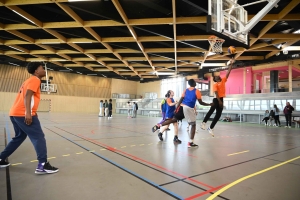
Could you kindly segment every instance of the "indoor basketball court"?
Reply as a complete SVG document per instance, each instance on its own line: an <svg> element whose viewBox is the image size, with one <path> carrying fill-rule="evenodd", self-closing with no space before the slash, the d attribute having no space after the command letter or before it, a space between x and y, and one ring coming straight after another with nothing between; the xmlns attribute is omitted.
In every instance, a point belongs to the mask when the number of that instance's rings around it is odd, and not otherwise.
<svg viewBox="0 0 300 200"><path fill-rule="evenodd" d="M252 111L254 122L242 122L242 117L231 123L218 121L215 129L215 137L199 128L207 109L198 109L197 130L194 140L198 148L188 148L190 130L187 130L188 123L184 120L179 126L179 136L181 144L174 144L174 127L163 134L163 142L158 139L157 132L152 133L151 128L161 120L158 106L146 107L154 99L144 95L157 91L161 85L154 82L170 78L191 77L201 73L205 81L212 80L212 74L227 70L231 60L235 61L233 69L243 68L245 75L249 65L258 66L257 70L267 69L277 63L284 65L288 63L288 69L300 70L300 60L294 55L300 55L298 32L300 28L300 9L298 0L263 0L252 2L241 0L210 0L206 1L186 0L159 1L103 0L86 1L74 0L32 0L28 1L10 0L0 0L0 31L0 96L2 102L0 108L0 152L2 152L15 135L8 113L21 85L28 77L25 67L28 62L41 62L47 73L41 83L41 100L37 114L47 141L47 160L60 169L58 173L37 175L34 171L38 163L35 150L29 138L6 160L12 165L0 169L0 200L81 199L179 199L274 200L289 200L299 199L300 135L296 123L291 127L264 126L261 122L261 113ZM99 101L113 98L113 118L101 117L99 111ZM127 117L127 102L140 99L137 118ZM281 102L288 100L299 104L298 91L283 94L279 97ZM224 110L222 117L230 115L233 111ZM210 101L212 95L202 93ZM163 95L159 94L154 98L163 99ZM293 52L287 55L282 50ZM260 96L271 95L267 93ZM299 114L296 109L295 116Z"/></svg>

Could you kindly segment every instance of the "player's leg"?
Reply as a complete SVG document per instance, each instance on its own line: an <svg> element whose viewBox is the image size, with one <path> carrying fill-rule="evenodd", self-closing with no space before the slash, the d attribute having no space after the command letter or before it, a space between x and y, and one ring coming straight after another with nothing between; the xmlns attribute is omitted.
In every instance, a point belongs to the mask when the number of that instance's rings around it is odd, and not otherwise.
<svg viewBox="0 0 300 200"><path fill-rule="evenodd" d="M213 129L216 124L219 120L221 116L223 109L223 107L220 107L219 104L216 106L216 113L215 117L214 117L212 122L209 128L207 129L212 136L214 137Z"/></svg>
<svg viewBox="0 0 300 200"><path fill-rule="evenodd" d="M205 130L206 128L206 126L205 128L206 124L210 117L212 115L219 103L218 104L218 99L216 98L213 99L213 104L210 108L205 117L203 120L203 121L201 125L201 129Z"/></svg>

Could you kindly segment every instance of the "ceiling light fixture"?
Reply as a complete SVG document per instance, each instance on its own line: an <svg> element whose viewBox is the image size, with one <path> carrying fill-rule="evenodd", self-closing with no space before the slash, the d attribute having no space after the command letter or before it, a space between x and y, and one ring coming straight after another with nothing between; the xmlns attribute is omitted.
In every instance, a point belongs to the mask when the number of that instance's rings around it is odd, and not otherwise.
<svg viewBox="0 0 300 200"><path fill-rule="evenodd" d="M19 51L24 52L24 51L12 46L8 46L14 49Z"/></svg>
<svg viewBox="0 0 300 200"><path fill-rule="evenodd" d="M17 66L21 66L20 65L13 63L9 62L9 64Z"/></svg>
<svg viewBox="0 0 300 200"><path fill-rule="evenodd" d="M14 10L12 11L14 12L27 20L34 24L35 24L35 23L21 14Z"/></svg>
<svg viewBox="0 0 300 200"><path fill-rule="evenodd" d="M92 55L87 54L86 53L87 56L94 60L96 59L91 56Z"/></svg>
<svg viewBox="0 0 300 200"><path fill-rule="evenodd" d="M136 37L130 28L129 30L130 32L136 41Z"/></svg>
<svg viewBox="0 0 300 200"><path fill-rule="evenodd" d="M139 43L138 44L139 48L143 51L143 49Z"/></svg>

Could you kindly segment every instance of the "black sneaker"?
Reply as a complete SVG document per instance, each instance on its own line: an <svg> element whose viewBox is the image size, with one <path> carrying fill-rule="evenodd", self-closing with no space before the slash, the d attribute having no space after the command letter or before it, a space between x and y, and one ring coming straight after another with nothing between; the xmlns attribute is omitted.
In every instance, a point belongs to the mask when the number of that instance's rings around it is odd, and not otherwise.
<svg viewBox="0 0 300 200"><path fill-rule="evenodd" d="M188 142L188 148L194 147L198 147L198 145L193 143L194 142Z"/></svg>
<svg viewBox="0 0 300 200"><path fill-rule="evenodd" d="M46 162L43 166L42 163L39 163L35 171L36 174L50 174L58 172L59 170L58 168L51 166L49 162Z"/></svg>
<svg viewBox="0 0 300 200"><path fill-rule="evenodd" d="M0 168L4 168L10 166L10 163L6 162L6 161L1 159L0 162Z"/></svg>
<svg viewBox="0 0 300 200"><path fill-rule="evenodd" d="M178 139L178 136L175 136L173 141L176 143L182 143L182 141Z"/></svg>
<svg viewBox="0 0 300 200"><path fill-rule="evenodd" d="M157 125L156 125L152 127L152 131L153 133L159 129L161 128Z"/></svg>
<svg viewBox="0 0 300 200"><path fill-rule="evenodd" d="M163 141L162 133L159 133L158 136L161 142L162 141Z"/></svg>

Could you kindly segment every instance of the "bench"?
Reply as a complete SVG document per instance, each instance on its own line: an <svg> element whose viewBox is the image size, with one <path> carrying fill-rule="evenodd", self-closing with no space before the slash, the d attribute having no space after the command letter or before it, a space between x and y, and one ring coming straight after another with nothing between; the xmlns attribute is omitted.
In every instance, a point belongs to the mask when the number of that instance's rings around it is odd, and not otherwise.
<svg viewBox="0 0 300 200"><path fill-rule="evenodd" d="M148 117L153 116L159 117L157 116L161 113L158 111L149 111L148 113Z"/></svg>

